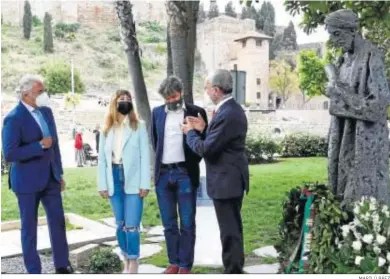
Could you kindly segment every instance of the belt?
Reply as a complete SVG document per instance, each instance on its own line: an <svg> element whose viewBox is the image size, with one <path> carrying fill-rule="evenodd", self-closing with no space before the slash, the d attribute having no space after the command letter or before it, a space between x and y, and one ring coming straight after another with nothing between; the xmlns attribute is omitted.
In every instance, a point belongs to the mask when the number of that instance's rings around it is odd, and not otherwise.
<svg viewBox="0 0 390 279"><path fill-rule="evenodd" d="M112 166L124 167L123 166L122 162L121 164L113 163L112 163Z"/></svg>
<svg viewBox="0 0 390 279"><path fill-rule="evenodd" d="M174 168L184 168L186 167L186 163L184 162L179 162L179 163L163 164L160 166L163 168L173 169Z"/></svg>

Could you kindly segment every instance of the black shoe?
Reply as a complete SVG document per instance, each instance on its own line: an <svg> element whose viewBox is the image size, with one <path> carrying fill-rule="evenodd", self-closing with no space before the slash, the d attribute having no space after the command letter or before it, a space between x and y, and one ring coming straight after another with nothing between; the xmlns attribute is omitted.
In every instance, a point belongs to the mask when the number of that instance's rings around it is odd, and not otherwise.
<svg viewBox="0 0 390 279"><path fill-rule="evenodd" d="M57 268L56 270L56 274L73 274L74 272L73 268L71 267L73 266L69 266L65 268Z"/></svg>

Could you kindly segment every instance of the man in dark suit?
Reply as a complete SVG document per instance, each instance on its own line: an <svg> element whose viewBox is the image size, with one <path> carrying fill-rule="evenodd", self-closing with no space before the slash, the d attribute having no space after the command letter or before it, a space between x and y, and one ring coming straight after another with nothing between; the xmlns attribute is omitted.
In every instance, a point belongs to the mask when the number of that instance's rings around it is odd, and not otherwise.
<svg viewBox="0 0 390 279"><path fill-rule="evenodd" d="M241 210L244 193L249 191L249 177L248 162L245 152L245 145L247 130L247 120L243 109L231 96L233 83L232 76L228 70L218 70L209 77L206 83L206 91L212 101L216 106L214 115L207 128L204 120L201 116L187 118L187 124L183 126L183 131L187 136L187 143L191 149L204 158L206 165L207 189L208 194L213 200L219 226L223 252L222 255L225 273L243 273L244 260L243 231L241 215ZM206 136L203 140L199 135L199 131L206 131Z"/></svg>
<svg viewBox="0 0 390 279"><path fill-rule="evenodd" d="M69 254L65 228L65 221L61 193L65 188L65 183L62 177L63 172L55 122L51 109L47 106L49 99L48 95L44 91L44 87L41 77L33 75L25 75L20 82L20 102L4 119L2 134L2 143L5 160L11 163L10 178L10 186L16 195L19 207L21 220L21 239L25 265L28 273L41 273L41 264L37 249L37 222L38 208L41 201L46 212L54 263L57 273L73 273L68 258Z"/></svg>
<svg viewBox="0 0 390 279"><path fill-rule="evenodd" d="M196 199L200 173L199 164L202 158L192 151L186 143L186 138L180 128L187 116L195 117L199 114L206 119L206 113L204 109L184 102L182 98L183 88L182 82L176 77L170 76L163 81L158 91L165 100L165 104L153 109L151 120L151 134L152 142L155 153L155 177L156 191L166 242L167 252L170 264L164 273L170 274L179 273L190 273L194 261L195 229ZM178 213L180 220L180 231L177 223ZM204 138L204 134L196 133L200 138Z"/></svg>

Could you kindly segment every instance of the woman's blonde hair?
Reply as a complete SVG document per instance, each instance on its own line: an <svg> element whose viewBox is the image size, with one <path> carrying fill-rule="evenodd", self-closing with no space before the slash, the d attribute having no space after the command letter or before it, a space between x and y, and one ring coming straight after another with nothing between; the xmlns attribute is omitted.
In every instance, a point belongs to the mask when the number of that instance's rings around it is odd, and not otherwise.
<svg viewBox="0 0 390 279"><path fill-rule="evenodd" d="M131 100L132 98L130 92L126 90L120 89L118 90L117 90L114 97L111 101L109 107L108 112L105 118L105 125L103 129L103 132L105 136L106 136L108 132L112 127L112 126L117 125L119 124L118 120L117 101L121 96L128 96ZM135 131L138 127L139 121L138 117L133 108L129 114L128 115L130 127Z"/></svg>

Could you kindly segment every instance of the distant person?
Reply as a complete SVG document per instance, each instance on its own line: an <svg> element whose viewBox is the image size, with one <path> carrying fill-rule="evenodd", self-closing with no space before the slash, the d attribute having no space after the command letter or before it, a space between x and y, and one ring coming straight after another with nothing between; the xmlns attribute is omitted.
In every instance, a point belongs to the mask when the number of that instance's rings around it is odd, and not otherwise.
<svg viewBox="0 0 390 279"><path fill-rule="evenodd" d="M241 216L241 211L244 193L249 191L249 175L248 162L245 152L245 144L247 132L247 120L244 110L232 97L233 79L229 70L217 70L214 74L210 75L206 82L205 89L208 95L215 106L214 115L207 129L205 120L201 116L195 117L187 117L187 122L183 126L183 131L186 135L186 143L190 148L205 160L207 177L207 193L213 200L219 226L222 246L222 258L224 266L224 273L230 274L243 273L244 261L243 227ZM200 136L199 132L206 132L205 140Z"/></svg>
<svg viewBox="0 0 390 279"><path fill-rule="evenodd" d="M77 165L77 167L83 167L83 166L85 163L85 155L83 146L82 129L81 127L78 127L76 132L75 141L74 148L75 146L75 158Z"/></svg>
<svg viewBox="0 0 390 279"><path fill-rule="evenodd" d="M197 106L183 102L183 83L176 77L170 76L161 83L159 93L165 100L165 104L153 109L151 125L151 133L152 143L155 153L155 176L156 192L165 236L169 265L164 273L168 274L183 273L190 273L193 265L196 227L195 223L197 188L199 186L200 174L199 164L202 158L192 151L186 143L186 139L181 130L181 125L186 117L202 115L203 119L207 119L205 110ZM203 138L204 134L198 133L199 137ZM178 223L178 216L180 221L180 229Z"/></svg>
<svg viewBox="0 0 390 279"><path fill-rule="evenodd" d="M110 200L111 205L115 218L117 226L117 238L119 246L124 257L124 268L123 273L138 273L138 260L140 256L140 231L143 208L143 200L148 194L150 187L151 180L150 173L150 159L149 142L147 130L145 123L139 120L134 110L131 94L126 90L118 90L110 104L108 113L105 120L105 124L100 137L98 164L98 191L103 198Z"/></svg>
<svg viewBox="0 0 390 279"><path fill-rule="evenodd" d="M95 137L96 151L98 154L99 150L99 146L100 132L100 126L101 125L97 124L94 130L93 131L94 135L95 133Z"/></svg>
<svg viewBox="0 0 390 279"><path fill-rule="evenodd" d="M63 172L56 125L52 110L47 106L49 99L48 95L44 92L44 85L41 76L27 74L19 82L20 101L13 110L8 113L4 120L2 134L2 142L5 161L12 163L9 178L10 186L17 197L21 221L21 239L24 263L28 273L33 274L40 274L42 270L40 259L37 250L37 225L39 203L42 202L46 214L50 237L53 259L56 273L74 273L69 261L69 254L65 226L65 220L61 192L65 190L65 182L63 178Z"/></svg>

